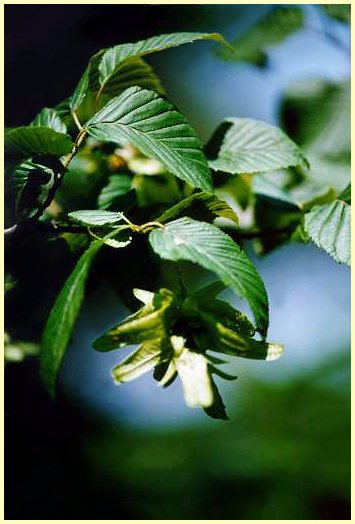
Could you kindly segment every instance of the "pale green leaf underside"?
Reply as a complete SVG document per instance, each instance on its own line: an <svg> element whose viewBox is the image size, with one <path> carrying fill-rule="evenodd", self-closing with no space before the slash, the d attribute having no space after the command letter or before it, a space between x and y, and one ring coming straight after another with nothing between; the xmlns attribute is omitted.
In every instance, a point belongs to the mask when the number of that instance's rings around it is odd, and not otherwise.
<svg viewBox="0 0 355 524"><path fill-rule="evenodd" d="M122 214L118 212L113 212L102 210L82 210L78 211L75 211L68 214L68 217L74 221L86 226L98 227L102 227L115 224L122 220Z"/></svg>
<svg viewBox="0 0 355 524"><path fill-rule="evenodd" d="M212 40L224 42L223 37L216 33L207 33L183 32L181 33L175 33L156 36L143 40L137 42L118 45L106 50L103 54L98 67L99 73L99 82L101 87L108 83L111 78L119 72L119 70L132 61L152 53L179 46L183 44L191 43L197 40Z"/></svg>
<svg viewBox="0 0 355 524"><path fill-rule="evenodd" d="M64 355L84 298L86 280L94 257L103 243L99 241L95 241L91 245L80 258L59 294L49 316L42 336L41 353L41 372L45 385L49 392L53 395L55 391L55 387L56 377Z"/></svg>
<svg viewBox="0 0 355 524"><path fill-rule="evenodd" d="M304 226L306 231L317 246L323 249L329 254L338 262L350 265L351 261L351 206L343 200L338 199L331 203L314 207L310 212L305 215Z"/></svg>
<svg viewBox="0 0 355 524"><path fill-rule="evenodd" d="M57 132L65 134L67 132L67 128L64 122L60 118L58 114L54 109L50 108L43 108L37 115L30 125L37 127L44 127L52 129Z"/></svg>
<svg viewBox="0 0 355 524"><path fill-rule="evenodd" d="M132 144L138 148L145 154L158 160L170 171L178 177L201 189L211 189L211 177L207 163L201 149L200 144L194 132L185 119L171 104L152 91L145 90L138 87L128 89L119 96L113 99L87 122L86 126L90 135L99 140L116 142L122 145Z"/></svg>
<svg viewBox="0 0 355 524"><path fill-rule="evenodd" d="M266 336L268 324L268 299L264 285L257 271L245 254L233 241L229 236L212 225L186 218L182 218L165 225L164 229L157 229L150 232L149 240L155 252L163 258L174 261L187 260L196 263L217 274L224 283L229 286L241 297L248 301L254 314L259 332Z"/></svg>
<svg viewBox="0 0 355 524"><path fill-rule="evenodd" d="M11 129L5 132L5 153L27 156L34 154L45 154L57 156L62 156L69 153L72 149L73 145L70 136L45 127L26 126Z"/></svg>
<svg viewBox="0 0 355 524"><path fill-rule="evenodd" d="M301 151L295 143L284 133L279 129L263 122L251 119L237 118L227 118L224 122L231 124L225 135L217 157L209 162L211 169L222 171L233 174L250 173L259 173L294 166L305 165L306 161Z"/></svg>

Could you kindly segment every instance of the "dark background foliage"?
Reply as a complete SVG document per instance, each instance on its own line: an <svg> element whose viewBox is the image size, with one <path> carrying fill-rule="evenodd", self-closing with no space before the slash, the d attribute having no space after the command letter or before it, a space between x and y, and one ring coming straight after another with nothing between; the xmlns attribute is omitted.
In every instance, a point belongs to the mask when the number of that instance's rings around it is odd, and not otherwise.
<svg viewBox="0 0 355 524"><path fill-rule="evenodd" d="M139 426L125 423L125 410L131 410L129 402L118 404L114 423L82 402L75 402L64 390L53 404L44 393L38 377L36 359L29 359L20 364L8 364L5 377L6 471L6 491L5 510L7 519L337 519L350 518L349 384L347 344L341 343L327 361L308 367L305 373L291 374L282 382L253 377L245 386L239 379L233 388L242 388L242 395L234 399L232 422L203 424L178 419L167 424ZM6 6L5 12L5 125L12 126L28 123L43 106L53 107L73 89L90 56L102 47L141 39L155 34L184 30L221 30L231 17L245 22L258 16L266 6L226 6L32 5ZM18 244L6 244L6 262L26 277L18 293L27 298L20 303L13 293L8 300L6 317L7 327L14 339L38 340L46 315L72 264L71 255L60 241L48 254L40 238L29 235ZM344 289L349 282L334 262L324 262L326 254L312 254L313 268L327 264L328 275ZM85 381L84 362L81 354L71 360L71 375L82 373ZM301 274L307 274L308 252L301 252ZM160 72L170 67L159 58L151 60ZM152 404L145 408L148 421L160 407ZM102 304L106 295L97 290L94 302ZM336 302L347 296L330 289ZM11 202L7 201L8 220L11 224ZM190 82L181 70L181 85Z"/></svg>

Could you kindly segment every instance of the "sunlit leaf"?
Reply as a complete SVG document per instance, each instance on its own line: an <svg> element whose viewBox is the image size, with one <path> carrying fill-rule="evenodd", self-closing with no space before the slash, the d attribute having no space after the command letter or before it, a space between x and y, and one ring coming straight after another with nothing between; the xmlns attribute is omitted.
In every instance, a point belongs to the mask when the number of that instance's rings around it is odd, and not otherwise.
<svg viewBox="0 0 355 524"><path fill-rule="evenodd" d="M254 314L258 329L262 334L266 335L268 324L268 299L264 285L257 271L245 254L233 241L229 236L212 225L186 218L182 218L165 225L163 229L159 228L152 231L149 236L149 240L155 252L163 258L174 261L187 260L196 263L217 274L224 283L229 286L241 297L248 301Z"/></svg>
<svg viewBox="0 0 355 524"><path fill-rule="evenodd" d="M103 227L115 224L123 220L121 213L117 212L112 212L104 210L79 210L68 213L68 217L72 220L85 226L98 227Z"/></svg>
<svg viewBox="0 0 355 524"><path fill-rule="evenodd" d="M196 41L197 40L213 40L224 43L225 42L222 36L216 33L200 33L186 32L184 33L175 33L156 36L133 43L121 44L105 50L100 60L98 67L98 81L102 93L106 88L108 89L117 82L120 82L120 74L133 74L132 69L128 67L133 63L135 67L140 63L136 60L149 54ZM142 85L137 83L133 84L131 82L130 86L135 85ZM147 78L152 75L149 71Z"/></svg>
<svg viewBox="0 0 355 524"><path fill-rule="evenodd" d="M351 207L349 204L349 196L347 187L343 197L339 196L334 202L320 206L316 206L309 212L305 215L304 226L306 232L317 246L323 249L333 257L338 262L350 265L351 257Z"/></svg>
<svg viewBox="0 0 355 524"><path fill-rule="evenodd" d="M280 129L260 121L242 118L228 118L211 139L215 153L209 163L212 169L234 174L265 172L292 166L306 166L306 160L298 146L284 133ZM216 149L217 140L222 138L220 148Z"/></svg>
<svg viewBox="0 0 355 524"><path fill-rule="evenodd" d="M131 144L140 149L145 155L153 157L159 161L176 176L202 189L211 189L211 177L208 166L195 133L187 123L184 117L167 101L154 92L137 87L126 89L119 97L114 98L88 121L86 125L90 135L99 140L116 142L122 145Z"/></svg>

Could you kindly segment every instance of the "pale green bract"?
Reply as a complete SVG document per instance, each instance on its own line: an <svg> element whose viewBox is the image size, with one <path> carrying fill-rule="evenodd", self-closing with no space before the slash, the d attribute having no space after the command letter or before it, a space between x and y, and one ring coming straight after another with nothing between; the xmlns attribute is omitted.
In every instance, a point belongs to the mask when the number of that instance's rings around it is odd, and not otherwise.
<svg viewBox="0 0 355 524"><path fill-rule="evenodd" d="M167 223L163 229L159 228L152 231L149 236L150 243L154 251L162 258L174 261L187 260L198 264L206 269L216 273L223 282L234 290L238 296L247 300L255 316L257 327L262 335L266 336L268 325L268 298L263 282L255 268L245 254L233 241L229 236L214 226L188 218L182 218L175 221Z"/></svg>
<svg viewBox="0 0 355 524"><path fill-rule="evenodd" d="M217 155L216 158L210 160L209 164L212 169L233 174L252 173L259 173L294 166L306 166L307 162L298 146L284 133L279 129L273 126L260 121L244 118L226 118L222 126L228 127Z"/></svg>
<svg viewBox="0 0 355 524"><path fill-rule="evenodd" d="M131 144L138 148L146 155L154 158L159 161L176 176L199 188L208 190L212 188L210 171L194 131L187 123L184 117L166 100L160 97L157 93L136 87L132 87L123 92L119 97L115 97L86 123L87 132L97 140L116 142L122 145Z"/></svg>

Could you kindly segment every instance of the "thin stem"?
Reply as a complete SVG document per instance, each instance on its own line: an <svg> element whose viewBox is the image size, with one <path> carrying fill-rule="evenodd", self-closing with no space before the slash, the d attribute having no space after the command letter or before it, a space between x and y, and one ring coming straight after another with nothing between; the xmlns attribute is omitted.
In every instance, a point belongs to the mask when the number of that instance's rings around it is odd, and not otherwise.
<svg viewBox="0 0 355 524"><path fill-rule="evenodd" d="M80 131L81 131L83 127L82 126L75 111L71 111L72 116L75 123L79 130Z"/></svg>
<svg viewBox="0 0 355 524"><path fill-rule="evenodd" d="M103 90L105 86L105 84L102 84L99 89L95 98L95 107L96 111L98 110L99 106L99 100L102 94Z"/></svg>

